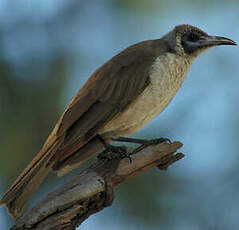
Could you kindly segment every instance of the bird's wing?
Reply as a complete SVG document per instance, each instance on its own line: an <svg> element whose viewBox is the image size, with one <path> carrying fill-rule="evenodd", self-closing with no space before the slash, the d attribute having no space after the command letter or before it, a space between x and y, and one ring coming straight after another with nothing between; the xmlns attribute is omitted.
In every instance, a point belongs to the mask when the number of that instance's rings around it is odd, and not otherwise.
<svg viewBox="0 0 239 230"><path fill-rule="evenodd" d="M111 59L94 73L89 79L82 89L78 93L67 108L63 115L58 123L58 129L56 132L57 137L64 135L63 141L61 144L61 151L64 158L68 157L90 139L95 136L100 128L101 128L118 113L126 108L137 96L141 94L150 81L149 76L149 68L145 68L145 66L150 66L155 58L152 51L143 49L144 44L139 43L141 49L135 49L135 46L129 48Z"/></svg>
<svg viewBox="0 0 239 230"><path fill-rule="evenodd" d="M78 120L87 114L93 108L95 103L99 102L116 107L117 106L121 107L129 103L140 94L149 82L149 70L145 66L153 61L154 57L152 53L148 51L139 50L138 51L134 45L133 48L130 47L117 55L107 62L101 67L90 77L86 83L73 99L65 111L61 119L60 118L57 134L59 137L63 134ZM146 42L140 45L142 47Z"/></svg>

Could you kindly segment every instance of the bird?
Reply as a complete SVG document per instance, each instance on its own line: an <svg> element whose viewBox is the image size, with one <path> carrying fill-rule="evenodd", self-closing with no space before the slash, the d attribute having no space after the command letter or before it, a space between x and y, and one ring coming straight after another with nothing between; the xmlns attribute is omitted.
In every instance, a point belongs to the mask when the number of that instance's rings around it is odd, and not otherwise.
<svg viewBox="0 0 239 230"><path fill-rule="evenodd" d="M21 213L23 208L31 195L38 187L50 172L55 172L59 175L65 174L78 167L85 161L97 153L99 153L114 141L131 141L127 137L146 125L162 112L173 98L185 79L192 63L197 56L210 48L221 45L238 45L234 41L225 37L215 36L211 36L197 27L186 24L175 26L170 32L158 39L143 41L130 46L109 60L94 72L72 100L60 118L40 151L18 177L5 194L0 201L0 205L5 205L12 217L17 218Z"/></svg>

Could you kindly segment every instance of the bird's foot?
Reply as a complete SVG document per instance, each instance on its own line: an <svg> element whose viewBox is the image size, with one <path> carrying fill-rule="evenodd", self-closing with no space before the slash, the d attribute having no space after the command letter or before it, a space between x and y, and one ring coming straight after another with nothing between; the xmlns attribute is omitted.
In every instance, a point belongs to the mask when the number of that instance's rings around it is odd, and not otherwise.
<svg viewBox="0 0 239 230"><path fill-rule="evenodd" d="M115 146L107 144L107 148L96 157L100 160L105 160L109 161L115 159L119 159L128 158L131 164L132 160L129 153L128 154L127 150L125 146Z"/></svg>
<svg viewBox="0 0 239 230"><path fill-rule="evenodd" d="M171 143L171 140L167 138L155 138L157 139L152 139L147 141L146 139L146 143L144 145L148 146L151 145L156 145L162 143L166 143L164 142L169 143Z"/></svg>
<svg viewBox="0 0 239 230"><path fill-rule="evenodd" d="M133 150L133 152L129 155L132 155L138 152L151 145L156 145L162 143L171 143L171 140L167 138L155 138L157 139L145 140L144 139L144 143L140 145L140 146Z"/></svg>
<svg viewBox="0 0 239 230"><path fill-rule="evenodd" d="M150 145L157 144L165 142L167 142L171 143L171 141L167 138L159 138L148 140L136 138L126 137L115 137L117 138L112 138L113 141L121 142L125 142L139 144L147 146Z"/></svg>

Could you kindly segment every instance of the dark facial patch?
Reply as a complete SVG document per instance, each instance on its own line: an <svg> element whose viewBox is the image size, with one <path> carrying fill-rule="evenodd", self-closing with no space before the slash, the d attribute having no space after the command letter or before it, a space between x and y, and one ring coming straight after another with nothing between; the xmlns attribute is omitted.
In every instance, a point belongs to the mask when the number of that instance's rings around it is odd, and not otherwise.
<svg viewBox="0 0 239 230"><path fill-rule="evenodd" d="M187 32L187 33L183 35L183 40L186 40L191 42L195 42L199 40L201 36L201 34L196 31L189 31L191 32Z"/></svg>
<svg viewBox="0 0 239 230"><path fill-rule="evenodd" d="M182 35L182 39L181 41L182 47L183 47L186 54L191 54L197 50L201 48L200 45L199 40L205 37L206 34L205 33L201 33L201 31L197 30L190 30L192 31L188 31Z"/></svg>

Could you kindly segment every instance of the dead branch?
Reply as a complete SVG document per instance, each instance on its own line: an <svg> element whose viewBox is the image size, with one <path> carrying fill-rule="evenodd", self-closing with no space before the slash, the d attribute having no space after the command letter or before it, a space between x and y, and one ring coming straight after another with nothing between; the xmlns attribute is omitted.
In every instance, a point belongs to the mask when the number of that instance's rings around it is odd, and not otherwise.
<svg viewBox="0 0 239 230"><path fill-rule="evenodd" d="M61 187L56 191L50 194L33 208L25 213L17 219L15 225L10 229L15 230L73 230L91 215L99 211L112 204L114 192L114 187L134 176L156 166L160 169L167 169L167 167L184 156L182 153L175 153L183 145L179 142L174 142L172 143L163 143L149 146L136 154L132 155L132 164L127 158L121 159L114 159L110 161L105 161L99 160L86 169L81 172L71 181Z"/></svg>

